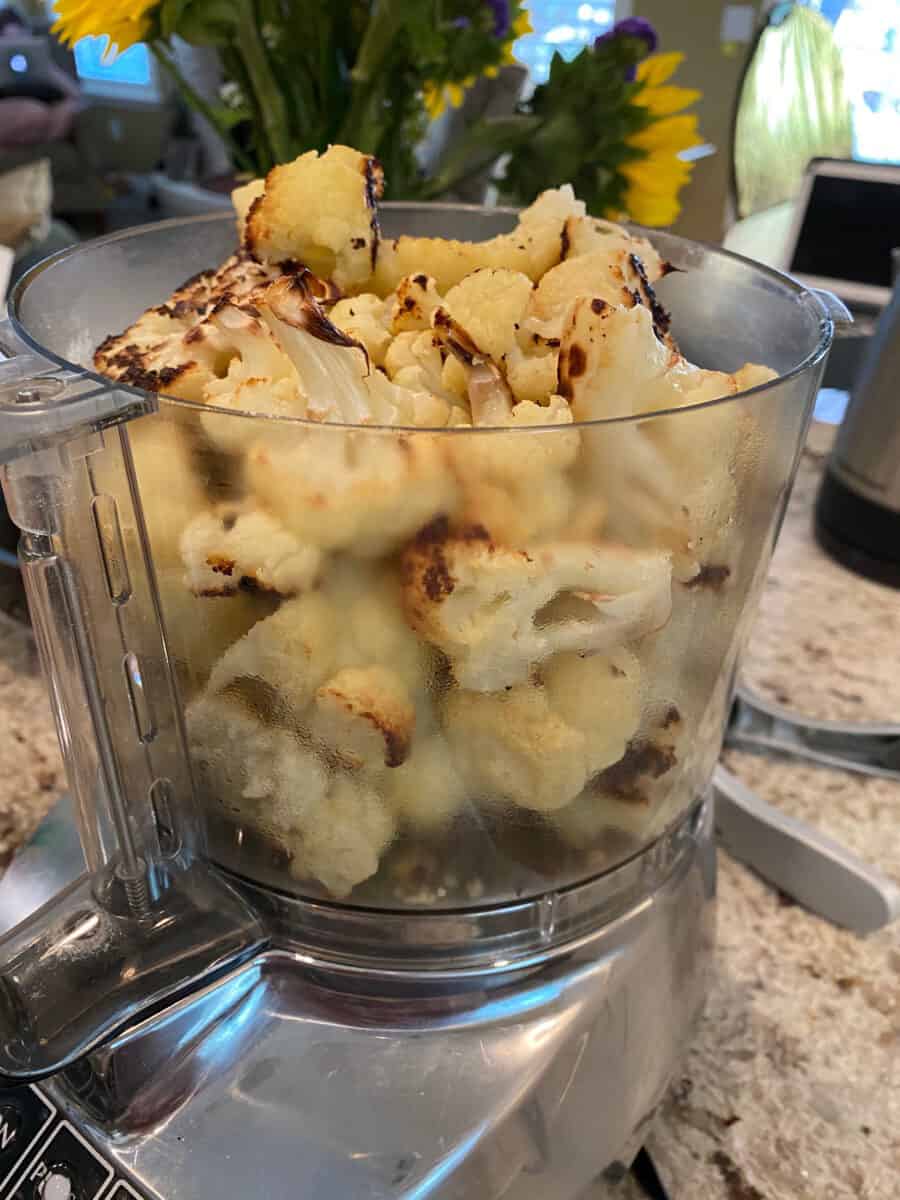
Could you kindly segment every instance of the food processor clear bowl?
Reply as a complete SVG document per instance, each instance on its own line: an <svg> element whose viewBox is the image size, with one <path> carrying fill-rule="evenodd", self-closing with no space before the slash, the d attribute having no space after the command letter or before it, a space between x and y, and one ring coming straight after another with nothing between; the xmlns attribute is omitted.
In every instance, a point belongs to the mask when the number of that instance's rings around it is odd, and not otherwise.
<svg viewBox="0 0 900 1200"><path fill-rule="evenodd" d="M618 867L673 827L705 793L721 741L735 663L763 580L831 336L832 320L820 297L782 276L718 250L654 232L659 251L675 268L657 286L682 353L703 368L732 372L749 360L773 368L775 381L723 400L635 418L514 430L362 428L230 412L106 383L101 416L87 417L65 444L11 463L4 478L11 511L24 532L23 555L36 624L51 662L62 740L93 866L131 837L138 857L164 863L191 848L242 880L289 895L382 910L485 908L568 888ZM22 281L11 303L11 325L22 345L63 368L87 411L100 380L90 369L93 348L194 273L217 264L234 249L233 221L208 217L132 230L63 253ZM483 238L512 227L511 211L388 204L383 232ZM48 538L66 568L71 589L48 575Z"/></svg>

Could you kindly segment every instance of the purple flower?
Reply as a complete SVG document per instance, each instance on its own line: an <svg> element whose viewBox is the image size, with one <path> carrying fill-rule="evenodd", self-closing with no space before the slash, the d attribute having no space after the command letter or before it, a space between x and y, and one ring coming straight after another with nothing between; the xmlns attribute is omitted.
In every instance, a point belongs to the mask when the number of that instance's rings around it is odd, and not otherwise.
<svg viewBox="0 0 900 1200"><path fill-rule="evenodd" d="M509 33L511 26L509 0L486 0L487 6L493 14L494 22L494 35L498 38L503 38Z"/></svg>
<svg viewBox="0 0 900 1200"><path fill-rule="evenodd" d="M645 54L653 53L658 43L658 38L655 30L648 20L639 17L623 19L617 23L606 33L597 37L594 43L595 50L608 43L625 38L630 38L642 40L646 47Z"/></svg>

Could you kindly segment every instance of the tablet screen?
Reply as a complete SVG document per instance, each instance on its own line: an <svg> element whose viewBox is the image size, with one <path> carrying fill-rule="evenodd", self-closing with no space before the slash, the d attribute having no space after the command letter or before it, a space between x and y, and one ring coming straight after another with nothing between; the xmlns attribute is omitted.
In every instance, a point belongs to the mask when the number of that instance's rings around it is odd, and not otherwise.
<svg viewBox="0 0 900 1200"><path fill-rule="evenodd" d="M801 275L822 277L891 288L891 248L900 245L900 170L895 184L881 179L854 178L820 174L814 175L805 216L797 238L789 271Z"/></svg>

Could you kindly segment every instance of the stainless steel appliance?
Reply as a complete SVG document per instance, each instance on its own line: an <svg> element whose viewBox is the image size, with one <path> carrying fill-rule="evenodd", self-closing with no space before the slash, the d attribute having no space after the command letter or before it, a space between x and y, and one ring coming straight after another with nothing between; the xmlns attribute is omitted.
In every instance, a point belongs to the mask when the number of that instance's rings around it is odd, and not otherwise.
<svg viewBox="0 0 900 1200"><path fill-rule="evenodd" d="M900 367L900 274L891 301L881 315L875 334L868 344L857 381L824 476L816 507L816 532L821 543L836 559L857 572L893 586L900 586L900 393L896 384Z"/></svg>
<svg viewBox="0 0 900 1200"><path fill-rule="evenodd" d="M315 854L321 824L285 849L285 829L259 821L250 775L298 761L270 698L235 676L240 702L216 755L198 745L196 704L209 695L215 600L184 595L173 543L195 506L236 500L222 445L253 429L276 433L270 447L312 450L309 469L352 444L354 463L403 443L403 460L419 461L454 436L472 456L482 452L481 432L365 430L258 417L210 410L104 381L85 366L94 345L194 271L221 260L233 245L233 223L216 215L129 232L66 252L39 268L15 290L5 339L20 355L0 367L0 452L8 509L22 532L21 555L36 635L47 671L87 870L3 938L0 988L1 1196L215 1198L262 1193L267 1197L579 1197L619 1177L638 1149L701 1008L713 936L714 870L706 794L724 729L735 660L761 586L840 306L762 267L664 234L654 239L676 268L659 286L685 354L708 367L732 371L749 359L771 364L777 379L726 401L579 428L581 450L614 468L650 432L679 446L679 468L706 454L708 471L688 470L685 486L703 483L718 467L708 439L742 433L740 462L727 477L727 511L716 510L720 558L672 589L672 617L651 642L642 676L656 741L632 742L617 775L553 817L554 792L541 772L529 777L546 810L469 802L436 829L417 824L422 801L435 802L434 772L407 772L406 821L363 880ZM438 232L480 238L511 227L508 211L400 206L385 209L386 232ZM6 911L16 894L39 898L74 869L65 822L13 865L1 891ZM378 598L353 586L330 600L336 645L349 641ZM379 537L387 527L384 475L369 495ZM527 433L550 451L567 429ZM354 845L365 808L341 835ZM366 625L368 646L389 633ZM191 444L191 472L178 456ZM625 679L630 658L609 674ZM451 767L468 751L457 742Z"/></svg>

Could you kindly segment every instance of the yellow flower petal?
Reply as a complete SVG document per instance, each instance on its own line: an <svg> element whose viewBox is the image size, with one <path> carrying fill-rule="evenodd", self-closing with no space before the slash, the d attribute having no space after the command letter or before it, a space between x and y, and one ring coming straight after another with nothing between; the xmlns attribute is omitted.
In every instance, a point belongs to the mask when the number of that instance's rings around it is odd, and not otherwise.
<svg viewBox="0 0 900 1200"><path fill-rule="evenodd" d="M669 151L675 154L692 146L703 143L699 133L697 115L692 113L666 117L656 121L642 130L628 137L627 143L650 152L661 150Z"/></svg>
<svg viewBox="0 0 900 1200"><path fill-rule="evenodd" d="M459 84L455 83L451 83L446 86L446 95L451 105L455 108L460 107L463 102L464 96L464 88Z"/></svg>
<svg viewBox="0 0 900 1200"><path fill-rule="evenodd" d="M160 0L55 0L55 20L50 30L65 44L72 46L84 36L105 36L108 40L103 52L103 60L108 61L118 53L143 40L149 31L151 14L158 6Z"/></svg>
<svg viewBox="0 0 900 1200"><path fill-rule="evenodd" d="M534 31L530 21L530 17L527 10L523 10L516 18L512 25L512 31L515 38L523 36Z"/></svg>
<svg viewBox="0 0 900 1200"><path fill-rule="evenodd" d="M646 86L634 96L633 102L647 109L652 113L659 116L666 116L678 112L695 103L701 98L702 94L699 90L686 88L675 85L664 85L658 87Z"/></svg>
<svg viewBox="0 0 900 1200"><path fill-rule="evenodd" d="M662 54L654 55L645 59L636 67L636 80L649 86L659 86L667 81L684 59L684 54L680 52L670 52Z"/></svg>

